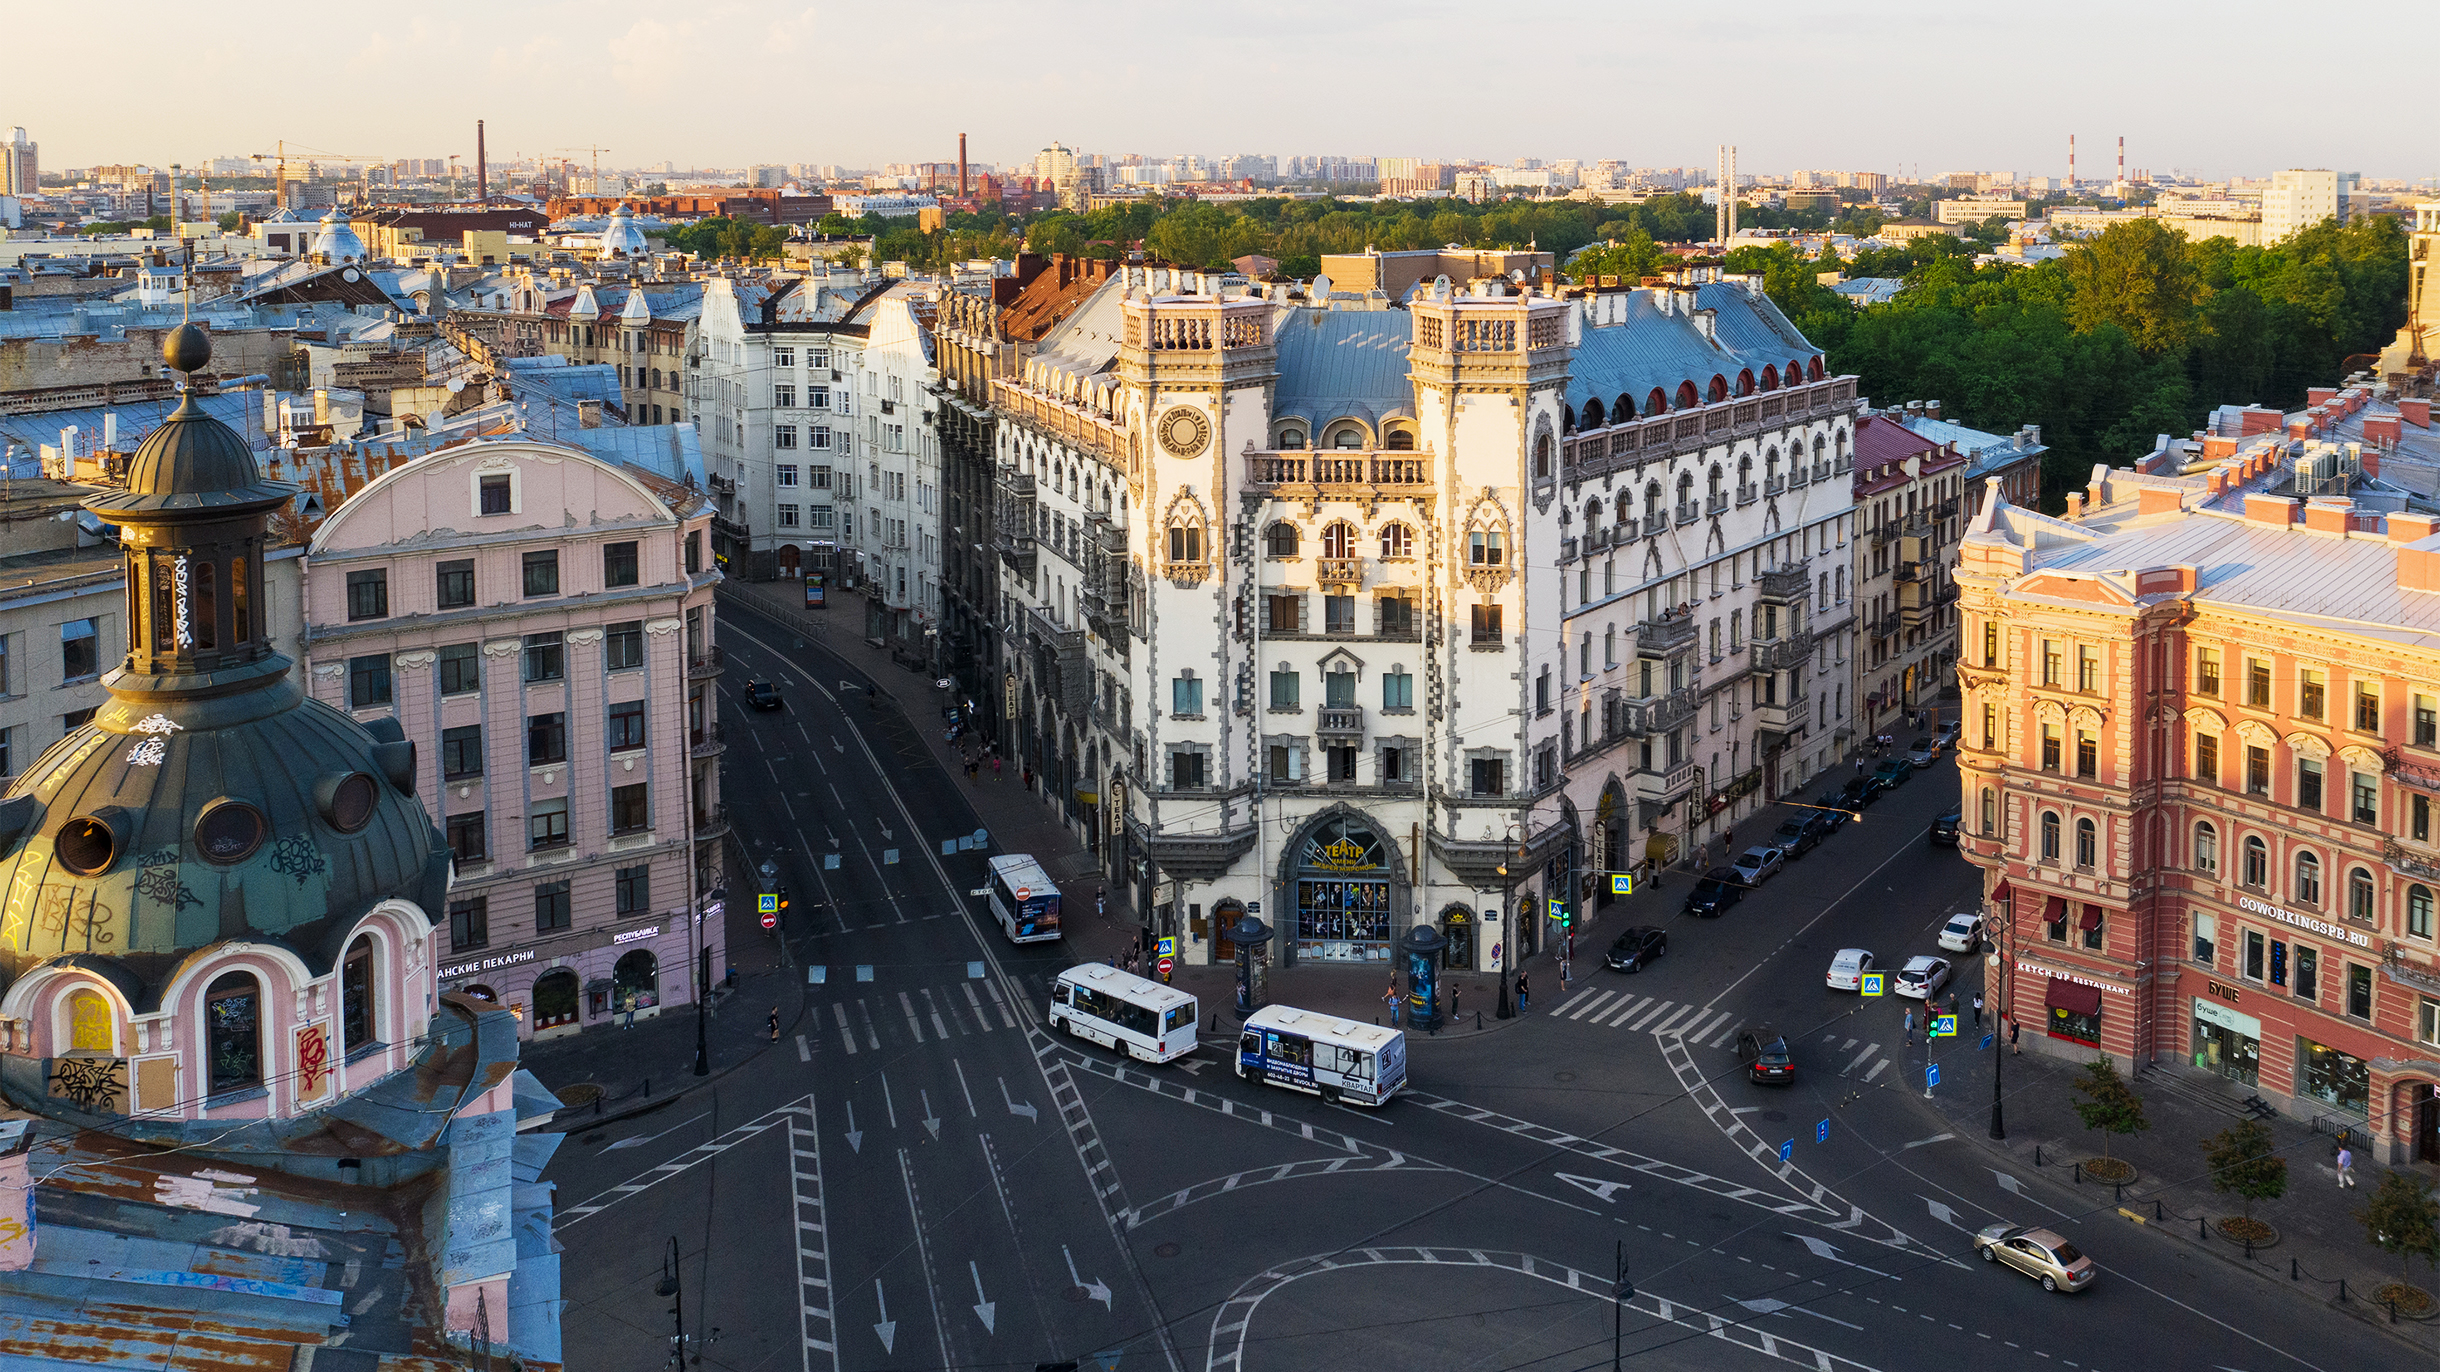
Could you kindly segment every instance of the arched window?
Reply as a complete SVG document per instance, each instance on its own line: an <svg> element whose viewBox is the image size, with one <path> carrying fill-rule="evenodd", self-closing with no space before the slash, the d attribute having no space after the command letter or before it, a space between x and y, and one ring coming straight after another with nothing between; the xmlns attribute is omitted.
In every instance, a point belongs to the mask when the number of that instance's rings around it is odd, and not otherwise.
<svg viewBox="0 0 2440 1372"><path fill-rule="evenodd" d="M1203 529L1199 523L1182 522L1169 525L1167 530L1168 562L1189 564L1203 562Z"/></svg>
<svg viewBox="0 0 2440 1372"><path fill-rule="evenodd" d="M1739 458L1737 490L1741 500L1748 493L1752 485L1752 469L1753 465L1751 455Z"/></svg>
<svg viewBox="0 0 2440 1372"><path fill-rule="evenodd" d="M1706 392L1706 399L1713 404L1728 399L1730 387L1725 377L1717 374L1711 380Z"/></svg>
<svg viewBox="0 0 2440 1372"><path fill-rule="evenodd" d="M613 967L613 1010L618 1011L649 1009L657 1006L657 958L649 951L638 949L623 955Z"/></svg>
<svg viewBox="0 0 2440 1372"><path fill-rule="evenodd" d="M263 1075L260 1025L261 995L258 981L248 972L231 972L216 979L207 989L204 1002L209 1088L214 1094L261 1085Z"/></svg>
<svg viewBox="0 0 2440 1372"><path fill-rule="evenodd" d="M1635 417L1635 409L1631 400L1627 394L1622 392L1615 398L1610 411L1612 423L1624 422Z"/></svg>
<svg viewBox="0 0 2440 1372"><path fill-rule="evenodd" d="M1983 788L1980 793L1979 806L1980 832L1986 836L1995 836L1997 831L1996 793L1992 788Z"/></svg>
<svg viewBox="0 0 2440 1372"><path fill-rule="evenodd" d="M1691 472L1680 473L1677 489L1678 516L1682 519L1692 517L1694 501L1695 478Z"/></svg>
<svg viewBox="0 0 2440 1372"><path fill-rule="evenodd" d="M1287 558L1297 556L1301 540L1293 524L1281 521L1272 524L1266 532L1267 554L1273 558Z"/></svg>
<svg viewBox="0 0 2440 1372"><path fill-rule="evenodd" d="M1334 559L1348 559L1357 556L1354 550L1357 531L1351 523L1341 520L1326 526L1322 534L1322 557Z"/></svg>
<svg viewBox="0 0 2440 1372"><path fill-rule="evenodd" d="M1582 410L1581 427L1587 429L1601 428L1607 422L1602 402L1597 397L1586 400Z"/></svg>
<svg viewBox="0 0 2440 1372"><path fill-rule="evenodd" d="M2216 873L2218 869L2218 837L2215 826L2207 822L2198 822L2194 829L2192 866L2199 872Z"/></svg>
<svg viewBox="0 0 2440 1372"><path fill-rule="evenodd" d="M1723 499L1725 476L1723 469L1716 464L1710 468L1708 475L1708 499L1715 504Z"/></svg>
<svg viewBox="0 0 2440 1372"><path fill-rule="evenodd" d="M2267 887L2267 846L2259 836L2249 836L2244 840L2241 879L2244 885L2256 888Z"/></svg>
<svg viewBox="0 0 2440 1372"><path fill-rule="evenodd" d="M2097 828L2090 818L2079 818L2076 822L2076 866L2087 869L2095 866L2097 845Z"/></svg>
<svg viewBox="0 0 2440 1372"><path fill-rule="evenodd" d="M1414 436L1410 431L1402 428L1389 431L1384 438L1384 448L1393 451L1412 451L1415 446Z"/></svg>
<svg viewBox="0 0 2440 1372"><path fill-rule="evenodd" d="M1644 503L1645 515L1648 520L1656 515L1666 515L1663 505L1663 489L1659 481L1650 481L1644 489Z"/></svg>
<svg viewBox="0 0 2440 1372"><path fill-rule="evenodd" d="M1277 439L1277 447L1282 450L1303 450L1306 446L1306 436L1304 428L1297 425L1282 426Z"/></svg>
<svg viewBox="0 0 2440 1372"><path fill-rule="evenodd" d="M2350 918L2369 923L2375 918L2375 890L2373 878L2369 871L2361 867L2350 869L2348 884L2348 901L2347 912Z"/></svg>
<svg viewBox="0 0 2440 1372"><path fill-rule="evenodd" d="M2406 928L2410 935L2425 939L2433 938L2433 893L2426 887L2419 884L2408 887L2406 899Z"/></svg>
<svg viewBox="0 0 2440 1372"><path fill-rule="evenodd" d="M1344 450L1360 449L1364 446L1365 434L1359 429L1351 425L1339 428L1331 435L1333 448Z"/></svg>
<svg viewBox="0 0 2440 1372"><path fill-rule="evenodd" d="M1676 398L1676 407L1680 409L1691 408L1700 403L1700 393L1690 379L1681 382Z"/></svg>
<svg viewBox="0 0 2440 1372"><path fill-rule="evenodd" d="M343 1049L350 1052L377 1039L375 959L374 943L369 936L360 935L350 946L342 965L341 992Z"/></svg>
<svg viewBox="0 0 2440 1372"><path fill-rule="evenodd" d="M2317 905L2321 903L2321 864L2317 855L2310 851L2299 851L2295 861L2293 898L2300 904Z"/></svg>
<svg viewBox="0 0 2440 1372"><path fill-rule="evenodd" d="M80 988L71 992L67 999L68 1036L67 1051L74 1053L93 1053L107 1055L115 1053L115 1016L108 997L93 989Z"/></svg>
<svg viewBox="0 0 2440 1372"><path fill-rule="evenodd" d="M1406 558L1412 556L1413 542L1413 533L1410 527L1402 523L1392 522L1381 529L1381 557L1386 558Z"/></svg>
<svg viewBox="0 0 2440 1372"><path fill-rule="evenodd" d="M1765 452L1765 473L1766 479L1775 483L1780 479L1780 454L1774 445Z"/></svg>
<svg viewBox="0 0 2440 1372"><path fill-rule="evenodd" d="M1741 397L1753 394L1755 390L1755 379L1750 369L1743 369L1740 374L1735 384L1735 394Z"/></svg>
<svg viewBox="0 0 2440 1372"><path fill-rule="evenodd" d="M1655 387L1648 395L1643 412L1648 417L1666 412L1669 407L1669 399L1667 393L1661 388Z"/></svg>
<svg viewBox="0 0 2440 1372"><path fill-rule="evenodd" d="M580 996L580 981L572 970L562 967L538 978L533 987L533 1021L535 1029L547 1029L575 1023L579 1016Z"/></svg>
<svg viewBox="0 0 2440 1372"><path fill-rule="evenodd" d="M1765 392L1777 390L1779 382L1779 375L1777 366L1766 364L1761 376L1761 387Z"/></svg>
<svg viewBox="0 0 2440 1372"><path fill-rule="evenodd" d="M1584 509L1585 534L1589 537L1599 531L1601 524L1601 501L1596 497L1588 501Z"/></svg>
<svg viewBox="0 0 2440 1372"><path fill-rule="evenodd" d="M1550 434L1544 433L1536 436L1534 451L1534 475L1536 479L1549 479L1552 475L1553 442Z"/></svg>
<svg viewBox="0 0 2440 1372"><path fill-rule="evenodd" d="M2040 859L2046 861L2058 861L2061 849L2061 820L2058 812L2044 811L2040 819Z"/></svg>
<svg viewBox="0 0 2440 1372"><path fill-rule="evenodd" d="M1809 379L1817 381L1821 379L1823 372L1822 358L1818 355L1808 360L1807 373Z"/></svg>

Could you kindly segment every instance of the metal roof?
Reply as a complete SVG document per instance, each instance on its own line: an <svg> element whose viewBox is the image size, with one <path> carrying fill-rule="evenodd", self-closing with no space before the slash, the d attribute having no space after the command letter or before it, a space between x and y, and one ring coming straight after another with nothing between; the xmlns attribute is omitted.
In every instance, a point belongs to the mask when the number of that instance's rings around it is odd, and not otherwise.
<svg viewBox="0 0 2440 1372"><path fill-rule="evenodd" d="M1356 417L1376 426L1383 418L1412 416L1412 387L1409 376L1412 317L1408 312L1292 307L1274 315L1273 335L1279 358L1279 377L1273 414L1277 417L1303 417L1318 427L1340 417Z"/></svg>

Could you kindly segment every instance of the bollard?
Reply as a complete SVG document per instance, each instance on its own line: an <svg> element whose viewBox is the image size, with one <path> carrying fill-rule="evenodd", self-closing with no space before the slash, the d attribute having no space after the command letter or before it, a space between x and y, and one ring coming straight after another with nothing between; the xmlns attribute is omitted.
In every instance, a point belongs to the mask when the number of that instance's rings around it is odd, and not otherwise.
<svg viewBox="0 0 2440 1372"><path fill-rule="evenodd" d="M2155 1205L2156 1211L2155 1222L2165 1222L2165 1207L2162 1202L2156 1199Z"/></svg>
<svg viewBox="0 0 2440 1372"><path fill-rule="evenodd" d="M2397 1307L2394 1297L2385 1302L2389 1305L2389 1322L2394 1325L2398 1322Z"/></svg>
<svg viewBox="0 0 2440 1372"><path fill-rule="evenodd" d="M2245 1254L2246 1258L2250 1263L2254 1258L2253 1242L2249 1234L2245 1240Z"/></svg>
<svg viewBox="0 0 2440 1372"><path fill-rule="evenodd" d="M2081 1162L2079 1161L2074 1164L2074 1180L2075 1184L2080 1186L2082 1182Z"/></svg>
<svg viewBox="0 0 2440 1372"><path fill-rule="evenodd" d="M2113 1182L2114 1192L2114 1201L2120 1204L2123 1204L2123 1181Z"/></svg>
<svg viewBox="0 0 2440 1372"><path fill-rule="evenodd" d="M2197 1216L2198 1238L2207 1242L2209 1238L2206 1216Z"/></svg>
<svg viewBox="0 0 2440 1372"><path fill-rule="evenodd" d="M1479 1008L1476 1017L1476 1027L1479 1032L1483 1027L1483 1013Z"/></svg>
<svg viewBox="0 0 2440 1372"><path fill-rule="evenodd" d="M2346 1303L2349 1299L2346 1279L2343 1277L2338 1279L2339 1299L2340 1303Z"/></svg>
<svg viewBox="0 0 2440 1372"><path fill-rule="evenodd" d="M2300 1270L2298 1260L2292 1256L2291 1259L2291 1280L2294 1281L2300 1280Z"/></svg>
<svg viewBox="0 0 2440 1372"><path fill-rule="evenodd" d="M2044 1165L2041 1145L2037 1142L2034 1158L2034 1162L2037 1168Z"/></svg>

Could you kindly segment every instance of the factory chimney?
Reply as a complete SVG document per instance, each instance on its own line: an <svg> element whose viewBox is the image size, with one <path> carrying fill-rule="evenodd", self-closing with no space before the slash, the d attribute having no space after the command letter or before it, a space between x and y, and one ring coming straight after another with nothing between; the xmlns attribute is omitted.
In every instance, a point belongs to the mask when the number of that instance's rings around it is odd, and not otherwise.
<svg viewBox="0 0 2440 1372"><path fill-rule="evenodd" d="M2124 136L2120 135L2117 140L2117 186L2122 195L2126 184L2126 176L2124 152Z"/></svg>
<svg viewBox="0 0 2440 1372"><path fill-rule="evenodd" d="M478 119L477 130L477 150L478 204L488 205L487 175L487 162L485 140L485 122Z"/></svg>
<svg viewBox="0 0 2440 1372"><path fill-rule="evenodd" d="M2076 183L2076 135L2071 133L2069 137L2067 165L2067 188L2072 191Z"/></svg>
<svg viewBox="0 0 2440 1372"><path fill-rule="evenodd" d="M967 135L962 132L958 136L958 195L962 202L969 194L968 178Z"/></svg>

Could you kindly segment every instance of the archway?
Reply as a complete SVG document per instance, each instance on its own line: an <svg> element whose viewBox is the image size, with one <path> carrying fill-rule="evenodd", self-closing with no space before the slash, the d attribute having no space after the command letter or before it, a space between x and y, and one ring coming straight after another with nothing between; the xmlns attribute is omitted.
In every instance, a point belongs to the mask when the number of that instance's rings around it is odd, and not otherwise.
<svg viewBox="0 0 2440 1372"><path fill-rule="evenodd" d="M1442 956L1442 967L1454 970L1470 970L1474 966L1477 937L1477 916L1463 904L1452 904L1441 914L1440 931L1448 942Z"/></svg>
<svg viewBox="0 0 2440 1372"><path fill-rule="evenodd" d="M784 579L796 579L800 574L800 551L793 543L780 546L777 552L779 575Z"/></svg>
<svg viewBox="0 0 2440 1372"><path fill-rule="evenodd" d="M576 1023L579 1017L580 987L578 976L571 969L561 968L547 973L536 981L533 992L534 1026L539 1031Z"/></svg>
<svg viewBox="0 0 2440 1372"><path fill-rule="evenodd" d="M1339 804L1310 819L1282 851L1278 880L1281 910L1287 914L1288 952L1291 958L1309 956L1328 961L1390 963L1401 921L1396 916L1407 908L1405 865L1386 829L1350 805Z"/></svg>
<svg viewBox="0 0 2440 1372"><path fill-rule="evenodd" d="M613 968L613 1007L615 1011L655 1009L658 1005L657 984L657 958L647 950L637 949L622 956Z"/></svg>

